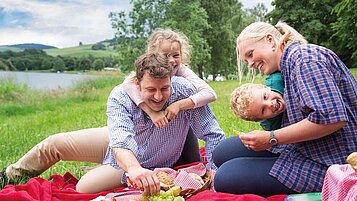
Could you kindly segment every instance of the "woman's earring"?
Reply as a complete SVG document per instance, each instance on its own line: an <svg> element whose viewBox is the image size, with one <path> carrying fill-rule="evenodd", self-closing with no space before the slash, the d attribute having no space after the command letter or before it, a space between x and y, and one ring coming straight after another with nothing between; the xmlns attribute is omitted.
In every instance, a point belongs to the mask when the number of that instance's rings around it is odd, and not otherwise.
<svg viewBox="0 0 357 201"><path fill-rule="evenodd" d="M273 53L275 50L275 48L272 48Z"/></svg>

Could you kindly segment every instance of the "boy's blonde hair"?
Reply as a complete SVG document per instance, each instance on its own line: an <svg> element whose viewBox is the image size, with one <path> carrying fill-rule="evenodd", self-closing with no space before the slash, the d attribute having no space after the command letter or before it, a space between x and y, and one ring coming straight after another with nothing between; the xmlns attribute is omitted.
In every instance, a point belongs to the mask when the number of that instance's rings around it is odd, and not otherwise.
<svg viewBox="0 0 357 201"><path fill-rule="evenodd" d="M181 58L182 63L186 65L189 65L190 61L191 49L191 47L189 43L188 37L182 33L174 31L168 28L162 29L164 28L159 28L154 30L154 31L151 35L148 40L147 48L147 52L153 53L157 53L158 52L158 48L163 40L168 40L172 42L177 42L180 44Z"/></svg>
<svg viewBox="0 0 357 201"><path fill-rule="evenodd" d="M245 65L242 61L242 57L239 53L239 47L243 41L252 39L256 41L256 42L260 41L265 38L269 33L278 41L277 46L282 52L286 46L294 42L298 42L302 44L307 44L306 39L298 32L294 28L283 22L279 22L274 26L268 23L264 22L254 22L246 27L242 31L237 38L236 43L237 64L238 72L238 76L242 76L243 69Z"/></svg>
<svg viewBox="0 0 357 201"><path fill-rule="evenodd" d="M231 96L230 105L231 103L231 108L235 115L245 120L252 121L258 121L262 120L256 117L251 115L249 109L250 104L251 106L252 100L252 94L253 90L260 89L266 87L262 84L245 83L247 84L243 84L235 89L232 93Z"/></svg>

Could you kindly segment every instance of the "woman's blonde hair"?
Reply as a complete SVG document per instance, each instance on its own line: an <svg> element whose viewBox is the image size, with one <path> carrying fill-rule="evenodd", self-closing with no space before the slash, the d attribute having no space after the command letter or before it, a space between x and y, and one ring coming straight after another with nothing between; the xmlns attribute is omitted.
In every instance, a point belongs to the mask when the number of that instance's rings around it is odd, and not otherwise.
<svg viewBox="0 0 357 201"><path fill-rule="evenodd" d="M235 89L232 93L230 102L231 106L231 110L233 111L235 115L245 120L252 121L258 121L262 120L250 114L249 106L250 106L253 100L252 95L253 90L255 90L260 89L266 87L262 84L245 83L247 84L243 84Z"/></svg>
<svg viewBox="0 0 357 201"><path fill-rule="evenodd" d="M302 44L307 44L307 42L303 36L294 29L294 28L283 22L279 22L274 26L268 23L264 22L254 22L246 27L242 31L237 38L236 43L237 63L238 71L238 75L242 75L244 65L242 61L242 57L239 53L239 45L244 41L251 39L255 40L255 42L261 41L263 39L269 34L271 34L278 41L277 46L282 52L286 46L294 42L299 42Z"/></svg>
<svg viewBox="0 0 357 201"><path fill-rule="evenodd" d="M191 48L192 48L189 43L188 37L182 33L174 31L168 28L162 29L164 28L159 28L154 30L154 31L151 35L148 40L147 47L147 52L151 53L158 52L158 48L163 40L168 40L172 42L177 42L180 44L181 54L181 60L183 64L188 65L190 62Z"/></svg>

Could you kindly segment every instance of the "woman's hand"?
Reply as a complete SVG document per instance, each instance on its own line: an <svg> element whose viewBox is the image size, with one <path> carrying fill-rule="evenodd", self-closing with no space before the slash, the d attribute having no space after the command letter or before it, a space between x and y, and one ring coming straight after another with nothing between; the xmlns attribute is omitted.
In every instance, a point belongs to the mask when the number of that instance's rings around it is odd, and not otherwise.
<svg viewBox="0 0 357 201"><path fill-rule="evenodd" d="M260 151L265 150L271 147L272 145L269 143L270 139L270 135L269 131L256 131L258 130L247 133L241 134L239 136L243 144L249 149L256 151Z"/></svg>

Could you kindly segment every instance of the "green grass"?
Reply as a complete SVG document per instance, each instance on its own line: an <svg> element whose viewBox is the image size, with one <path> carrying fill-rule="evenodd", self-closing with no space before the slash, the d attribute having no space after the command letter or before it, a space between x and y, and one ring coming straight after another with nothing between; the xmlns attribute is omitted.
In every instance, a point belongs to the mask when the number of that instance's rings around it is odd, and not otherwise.
<svg viewBox="0 0 357 201"><path fill-rule="evenodd" d="M352 74L355 78L356 80L357 78L357 68L352 68L350 69L349 69Z"/></svg>
<svg viewBox="0 0 357 201"><path fill-rule="evenodd" d="M117 76L115 77L104 77L100 79L80 84L74 89L58 91L53 91L45 93L38 91L28 91L30 90L21 91L21 95L6 99L1 99L0 112L0 169L17 160L36 144L50 135L56 133L94 127L99 127L106 124L106 102L109 94L113 87L122 82L123 78ZM47 178L51 175L57 173L62 174L68 171L79 177L82 174L79 168L82 165L88 163L60 162L40 176ZM4 87L1 84L0 91Z"/></svg>
<svg viewBox="0 0 357 201"><path fill-rule="evenodd" d="M122 82L123 76L111 76L107 75L100 79L83 83L72 89L44 93L39 91L31 91L26 86L16 85L7 80L0 84L0 169L17 160L30 149L46 137L56 133L94 127L98 127L106 125L106 102L109 94L113 87ZM238 81L211 82L209 83L217 93L218 99L210 105L227 137L235 135L233 130L237 130L245 132L260 128L258 123L244 121L235 117L229 107L229 101L231 92L239 85ZM79 167L83 165L95 165L90 163L70 162L59 162L40 176L47 179L51 174L63 174L68 171L79 177L83 174ZM357 69L350 69L354 76L357 77ZM263 83L263 78L258 78L254 81L258 83ZM248 80L243 80L243 82L248 82Z"/></svg>
<svg viewBox="0 0 357 201"><path fill-rule="evenodd" d="M92 50L91 47L93 45L81 45L83 46L79 46L67 48L57 48L47 49L43 50L49 55L54 56L65 56L80 57L85 56L92 55L95 57L107 57L111 56L114 52L113 50Z"/></svg>

